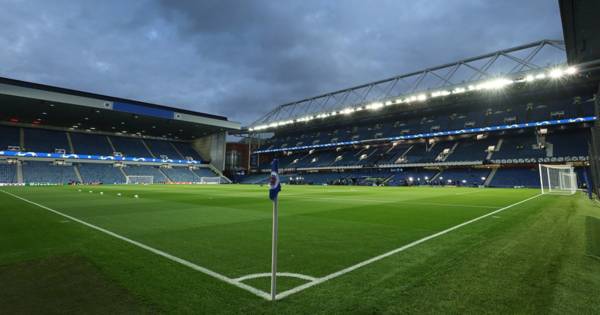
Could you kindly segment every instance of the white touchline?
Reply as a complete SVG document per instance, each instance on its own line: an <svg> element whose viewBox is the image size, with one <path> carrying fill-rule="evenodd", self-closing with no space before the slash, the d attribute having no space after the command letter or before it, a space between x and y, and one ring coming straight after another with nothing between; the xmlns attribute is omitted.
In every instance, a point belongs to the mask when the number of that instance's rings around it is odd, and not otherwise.
<svg viewBox="0 0 600 315"><path fill-rule="evenodd" d="M317 279L281 293L277 294L276 300L282 299L286 297L327 281L345 274L370 264L390 256L408 249L417 245L445 234L485 218L523 203L541 196L541 194L536 195L518 202L504 207L481 216L462 223L444 230L428 236L403 246L388 252L364 261L354 265Z"/></svg>
<svg viewBox="0 0 600 315"><path fill-rule="evenodd" d="M228 277L201 266L195 264L186 260L172 255L144 244L92 224L37 203L1 189L0 192L4 193L18 199L36 206L84 225L91 228L109 235L151 252L205 274L245 290L267 300L271 300L271 295L261 290L245 284L237 280Z"/></svg>

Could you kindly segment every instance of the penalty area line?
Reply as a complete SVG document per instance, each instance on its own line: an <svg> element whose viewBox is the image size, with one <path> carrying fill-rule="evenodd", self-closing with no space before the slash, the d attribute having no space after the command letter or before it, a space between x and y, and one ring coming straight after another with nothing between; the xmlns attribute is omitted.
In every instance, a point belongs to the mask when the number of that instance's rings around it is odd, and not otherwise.
<svg viewBox="0 0 600 315"><path fill-rule="evenodd" d="M541 196L543 194L539 194L512 204L475 218L449 228L433 234L410 243L398 248L343 269L294 288L280 293L276 295L275 299L279 300L312 287L343 275L365 266L383 259L435 238L443 235L465 226L494 215L498 213Z"/></svg>
<svg viewBox="0 0 600 315"><path fill-rule="evenodd" d="M93 229L111 236L153 253L207 275L247 291L255 295L270 301L272 296L268 293L221 274L201 266L195 264L189 261L172 255L160 250L131 239L111 231L95 225L53 209L4 190L0 190L3 193L25 202L33 205L81 224Z"/></svg>

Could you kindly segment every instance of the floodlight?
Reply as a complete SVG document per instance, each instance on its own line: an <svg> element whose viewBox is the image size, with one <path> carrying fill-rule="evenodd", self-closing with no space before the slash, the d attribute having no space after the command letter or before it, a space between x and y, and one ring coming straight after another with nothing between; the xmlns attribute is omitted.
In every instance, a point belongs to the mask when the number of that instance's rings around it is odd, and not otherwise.
<svg viewBox="0 0 600 315"><path fill-rule="evenodd" d="M409 177L408 179L411 183L413 181L413 177Z"/></svg>
<svg viewBox="0 0 600 315"><path fill-rule="evenodd" d="M466 89L462 87L459 87L455 89L451 92L454 94L460 94L466 92Z"/></svg>
<svg viewBox="0 0 600 315"><path fill-rule="evenodd" d="M464 178L461 182L463 183L463 184L467 182Z"/></svg>
<svg viewBox="0 0 600 315"><path fill-rule="evenodd" d="M552 69L549 74L550 77L554 79L557 79L563 76L563 71L561 69L555 68L557 69Z"/></svg>
<svg viewBox="0 0 600 315"><path fill-rule="evenodd" d="M531 82L535 80L535 77L532 75L528 75L525 77L525 81L527 82Z"/></svg>
<svg viewBox="0 0 600 315"><path fill-rule="evenodd" d="M481 177L481 180L484 181L486 180L486 177Z"/></svg>
<svg viewBox="0 0 600 315"><path fill-rule="evenodd" d="M575 74L577 73L577 69L574 67L568 67L565 71L566 74L571 75Z"/></svg>

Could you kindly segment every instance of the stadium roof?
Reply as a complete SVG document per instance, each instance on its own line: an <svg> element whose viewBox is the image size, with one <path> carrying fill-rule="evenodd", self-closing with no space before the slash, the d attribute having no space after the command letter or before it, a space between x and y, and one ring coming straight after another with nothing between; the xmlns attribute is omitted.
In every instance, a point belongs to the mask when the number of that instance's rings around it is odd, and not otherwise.
<svg viewBox="0 0 600 315"><path fill-rule="evenodd" d="M118 133L133 135L188 140L223 131L240 130L240 123L228 121L226 117L180 109L138 101L62 88L0 77L0 102L2 110L0 112L0 123L40 126L86 131Z"/></svg>
<svg viewBox="0 0 600 315"><path fill-rule="evenodd" d="M551 76L553 71L566 71L566 60L564 42L559 40L542 40L531 43L462 60L361 85L278 106L250 125L249 131L256 132L309 121L316 119L322 120L333 116L348 114L367 109L375 110L385 106L408 104L451 94L456 94L475 90L493 88L517 80L523 79L527 74ZM557 67L565 67L556 70Z"/></svg>

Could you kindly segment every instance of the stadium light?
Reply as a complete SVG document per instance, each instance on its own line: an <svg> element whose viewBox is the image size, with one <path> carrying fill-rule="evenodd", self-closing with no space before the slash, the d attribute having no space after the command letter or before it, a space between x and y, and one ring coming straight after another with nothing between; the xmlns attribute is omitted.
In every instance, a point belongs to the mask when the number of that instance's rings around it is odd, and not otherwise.
<svg viewBox="0 0 600 315"><path fill-rule="evenodd" d="M343 109L343 110L339 112L342 114L347 115L352 114L355 110L352 108L345 108L347 109Z"/></svg>
<svg viewBox="0 0 600 315"><path fill-rule="evenodd" d="M550 77L554 79L557 79L562 77L563 75L563 71L561 69L555 68L557 69L552 69L549 74Z"/></svg>
<svg viewBox="0 0 600 315"><path fill-rule="evenodd" d="M337 111L333 111L326 113L320 113L313 116L307 116L295 119L254 126L249 128L249 131L258 131L271 128L275 128L301 122L307 122L317 118L324 119L341 114L347 115L364 110L378 110L385 106L390 106L396 104L404 104L416 102L424 102L431 98L443 97L454 94L484 90L499 90L516 83L529 82L545 79L557 79L578 73L577 67L559 67L550 69L545 72L532 73L528 74L524 77L514 79L506 78L498 78L478 83L465 86L458 86L451 90L441 90L415 95L409 95L381 102L375 102L362 106L350 107Z"/></svg>
<svg viewBox="0 0 600 315"><path fill-rule="evenodd" d="M382 108L384 105L384 104L380 102L377 102L373 103L366 105L366 109L374 110L378 110Z"/></svg>

